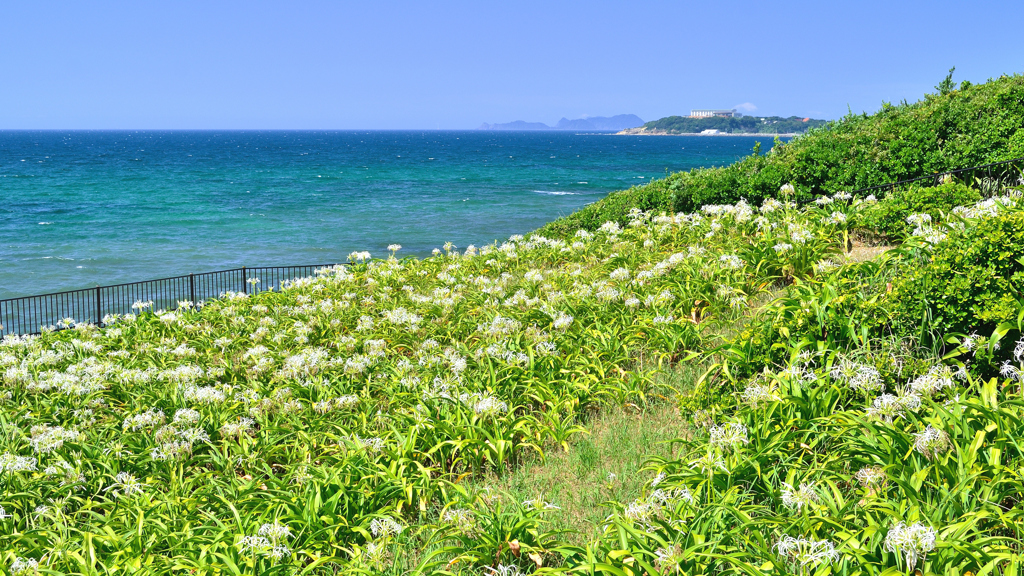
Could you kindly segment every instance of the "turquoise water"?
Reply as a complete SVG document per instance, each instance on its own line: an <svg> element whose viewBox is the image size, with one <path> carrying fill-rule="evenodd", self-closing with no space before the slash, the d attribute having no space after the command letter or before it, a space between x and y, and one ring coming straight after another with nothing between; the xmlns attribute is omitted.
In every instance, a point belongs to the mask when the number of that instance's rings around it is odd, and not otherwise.
<svg viewBox="0 0 1024 576"><path fill-rule="evenodd" d="M0 299L234 267L334 263L358 249L383 257L388 243L402 244L400 255L424 255L449 240L462 248L529 231L614 191L664 176L666 172L729 163L749 153L758 139L767 150L773 139L749 137L647 137L598 134L448 131L297 132L133 131L0 131Z"/></svg>

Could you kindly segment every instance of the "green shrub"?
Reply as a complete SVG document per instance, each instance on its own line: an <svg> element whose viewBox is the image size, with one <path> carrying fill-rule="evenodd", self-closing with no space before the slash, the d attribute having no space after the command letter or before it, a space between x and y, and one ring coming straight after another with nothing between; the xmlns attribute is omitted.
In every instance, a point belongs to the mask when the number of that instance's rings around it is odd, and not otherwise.
<svg viewBox="0 0 1024 576"><path fill-rule="evenodd" d="M990 335L999 324L1006 322L1016 323L1024 292L1024 212L1016 210L978 221L961 232L951 234L946 241L937 246L930 260L910 273L903 281L899 281L887 300L899 312L896 321L898 330L912 334L925 318L933 334L940 336L951 333Z"/></svg>
<svg viewBox="0 0 1024 576"><path fill-rule="evenodd" d="M851 114L785 143L778 141L768 154L753 154L729 166L679 172L643 186L612 194L540 229L547 236L567 236L581 228L593 230L607 220L626 224L628 211L634 207L657 212L690 212L705 204L731 204L742 198L754 205L777 194L781 185L793 184L797 190L796 200L805 201L821 194L859 189L905 179L1024 156L1024 76L1015 74L977 85L965 85L944 95L930 94L915 104L884 105L876 114Z"/></svg>
<svg viewBox="0 0 1024 576"><path fill-rule="evenodd" d="M982 198L979 192L965 185L954 182L949 182L933 187L923 187L916 185L896 190L865 211L862 222L862 227L884 235L892 241L901 241L912 233L914 226L907 222L907 218L913 214L928 214L934 222L940 222L950 213L954 207L974 204Z"/></svg>

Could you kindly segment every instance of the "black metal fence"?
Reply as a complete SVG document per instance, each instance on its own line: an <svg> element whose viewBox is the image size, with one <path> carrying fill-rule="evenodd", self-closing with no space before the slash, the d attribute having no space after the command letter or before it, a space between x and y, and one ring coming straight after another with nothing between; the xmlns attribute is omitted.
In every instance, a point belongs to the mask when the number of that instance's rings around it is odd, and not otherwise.
<svg viewBox="0 0 1024 576"><path fill-rule="evenodd" d="M900 186L915 183L923 183L937 186L944 178L952 178L968 184L975 184L979 183L983 186L989 184L1009 185L1013 184L1024 185L1020 180L1024 175L1024 157L977 166L962 168L884 184L863 188L851 191L854 195L894 189Z"/></svg>
<svg viewBox="0 0 1024 576"><path fill-rule="evenodd" d="M59 326L65 319L102 325L105 315L138 313L137 302L152 303L147 309L156 310L172 310L179 307L179 302L189 301L198 306L229 291L251 294L279 289L283 282L314 275L317 269L334 266L334 264L320 265L269 267L248 267L85 289L57 293L0 300L0 337L9 334L32 334L40 332L41 327Z"/></svg>

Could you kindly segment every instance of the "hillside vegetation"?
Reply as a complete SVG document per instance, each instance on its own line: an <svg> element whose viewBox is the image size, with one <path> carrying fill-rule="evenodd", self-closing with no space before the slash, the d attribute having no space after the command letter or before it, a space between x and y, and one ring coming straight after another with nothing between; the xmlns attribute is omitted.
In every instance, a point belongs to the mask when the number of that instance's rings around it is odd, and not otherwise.
<svg viewBox="0 0 1024 576"><path fill-rule="evenodd" d="M400 258L397 244L383 259L352 252L350 262L288 283L278 292L227 293L207 303L182 302L171 312L139 301L136 314L106 317L102 327L69 319L36 335L0 340L0 558L10 574L403 575L833 575L850 576L1018 574L1024 561L1024 224L1023 180L1015 174L969 186L951 180L878 198L838 192L797 203L811 193L785 183L764 201L709 204L685 212L624 211L624 222L610 221L557 238L537 233L478 248L447 245L430 259ZM588 470L617 455L595 453L595 446L619 446L632 469L607 476L603 504L574 502L570 514L538 484L514 480L528 466L589 444ZM602 420L599 445L584 440L595 419L620 409L676 411L674 426L649 431L633 416L612 434L615 419ZM875 235L895 243L875 259L851 258L851 238ZM635 450L659 442L644 459ZM690 375L681 384L665 374Z"/></svg>
<svg viewBox="0 0 1024 576"><path fill-rule="evenodd" d="M805 201L817 195L857 189L954 169L1024 156L1024 75L1005 76L979 85L961 84L958 89L945 88L946 94L929 94L920 103L892 105L887 103L875 114L850 115L785 143L777 142L768 154L755 153L730 166L680 172L642 186L618 192L542 228L541 233L564 238L579 229L594 230L606 221L626 222L629 208L673 213L695 210L706 204L732 203L742 198L754 204L775 196L781 185L793 184L797 201Z"/></svg>
<svg viewBox="0 0 1024 576"><path fill-rule="evenodd" d="M694 134L710 129L715 129L725 133L789 134L805 132L810 129L822 126L827 121L797 117L764 117L746 116L725 118L721 117L707 118L695 118L679 116L670 116L646 123L635 133L680 134Z"/></svg>

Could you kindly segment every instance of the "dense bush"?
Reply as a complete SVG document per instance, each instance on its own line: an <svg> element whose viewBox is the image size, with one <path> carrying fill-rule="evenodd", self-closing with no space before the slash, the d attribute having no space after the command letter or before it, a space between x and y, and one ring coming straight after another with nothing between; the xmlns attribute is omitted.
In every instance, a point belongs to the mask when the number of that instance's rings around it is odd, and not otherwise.
<svg viewBox="0 0 1024 576"><path fill-rule="evenodd" d="M915 331L924 318L929 318L928 326L934 334L958 333L990 336L1000 323L1016 323L1024 293L1024 212L1012 211L980 222L961 231L952 233L943 245L943 249L935 251L928 262L915 270L899 283L888 297L893 309L901 311L895 323L905 333Z"/></svg>
<svg viewBox="0 0 1024 576"><path fill-rule="evenodd" d="M963 167L979 165L1024 156L1024 76L1014 74L974 86L966 84L945 94L930 94L915 104L885 105L875 114L852 114L784 144L779 141L767 155L754 154L730 166L677 173L643 187L615 193L564 218L552 222L543 228L541 233L566 237L580 228L593 229L609 219L624 225L628 208L635 206L670 212L689 212L705 204L732 203L742 198L754 204L777 194L781 185L791 183L797 188L797 199L806 200L823 193L857 189Z"/></svg>
<svg viewBox="0 0 1024 576"><path fill-rule="evenodd" d="M882 234L892 241L899 241L911 234L915 226L908 221L909 217L916 214L928 214L933 222L941 222L955 207L969 205L981 200L981 194L976 190L957 182L948 182L931 188L914 185L898 189L884 198L864 213L862 223L863 228Z"/></svg>

